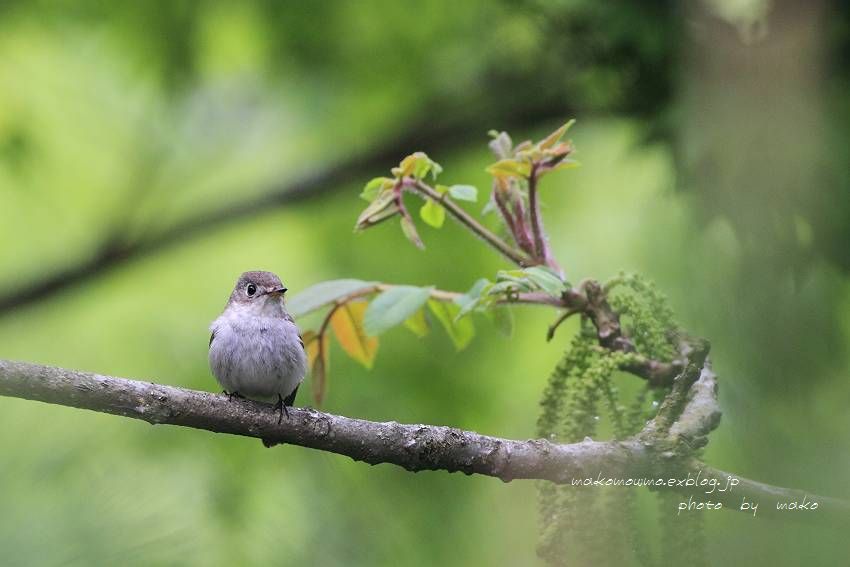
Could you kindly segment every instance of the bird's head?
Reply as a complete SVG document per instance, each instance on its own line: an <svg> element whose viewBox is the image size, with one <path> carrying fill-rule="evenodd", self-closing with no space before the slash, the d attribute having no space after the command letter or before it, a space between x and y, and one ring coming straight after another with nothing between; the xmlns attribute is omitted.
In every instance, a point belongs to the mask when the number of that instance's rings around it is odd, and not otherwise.
<svg viewBox="0 0 850 567"><path fill-rule="evenodd" d="M257 314L265 314L272 315L276 312L283 313L284 295L287 289L276 274L266 271L249 271L243 273L239 278L231 294L228 306L248 310Z"/></svg>

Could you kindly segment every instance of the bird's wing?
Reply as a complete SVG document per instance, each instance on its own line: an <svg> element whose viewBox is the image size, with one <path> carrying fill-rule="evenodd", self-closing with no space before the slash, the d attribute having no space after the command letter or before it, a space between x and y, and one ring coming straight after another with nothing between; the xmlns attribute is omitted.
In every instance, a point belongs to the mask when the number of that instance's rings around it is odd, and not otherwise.
<svg viewBox="0 0 850 567"><path fill-rule="evenodd" d="M288 313L284 313L284 319L294 324L295 324L293 317ZM303 339L301 335L299 333L298 339L299 337L299 342L303 350L305 347Z"/></svg>

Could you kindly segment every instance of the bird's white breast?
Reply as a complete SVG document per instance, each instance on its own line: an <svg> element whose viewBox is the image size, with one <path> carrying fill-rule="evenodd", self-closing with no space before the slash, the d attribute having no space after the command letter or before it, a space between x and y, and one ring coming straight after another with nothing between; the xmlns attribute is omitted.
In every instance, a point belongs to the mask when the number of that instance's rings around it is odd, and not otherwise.
<svg viewBox="0 0 850 567"><path fill-rule="evenodd" d="M300 384L306 372L307 362L296 325L287 317L281 316L267 305L232 305L210 326L215 338L210 346L209 357L211 369L222 386L229 392L236 392L247 397L263 399L288 396ZM271 312L275 316L265 316Z"/></svg>

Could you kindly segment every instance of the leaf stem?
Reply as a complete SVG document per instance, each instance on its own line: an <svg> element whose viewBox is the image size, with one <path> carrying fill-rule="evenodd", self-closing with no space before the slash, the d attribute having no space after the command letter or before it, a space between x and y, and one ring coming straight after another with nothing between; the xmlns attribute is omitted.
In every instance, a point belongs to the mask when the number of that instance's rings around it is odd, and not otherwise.
<svg viewBox="0 0 850 567"><path fill-rule="evenodd" d="M555 307L565 307L563 300L552 296L546 293L536 292L517 293L509 299L505 298L498 301L499 304L527 304L548 306ZM436 289L431 290L431 298L441 301L453 301L457 298L462 297L462 293Z"/></svg>
<svg viewBox="0 0 850 567"><path fill-rule="evenodd" d="M552 340L558 327L571 316L580 312L579 309L574 308L565 311L551 324L547 331L546 337L548 342Z"/></svg>
<svg viewBox="0 0 850 567"><path fill-rule="evenodd" d="M405 186L420 194L441 204L453 217L492 247L514 263L521 267L528 267L536 263L524 254L510 245L480 223L454 202L446 195L442 195L426 183L412 178L404 178Z"/></svg>
<svg viewBox="0 0 850 567"><path fill-rule="evenodd" d="M513 216L507 207L502 196L499 192L498 188L494 186L493 193L493 199L509 231L513 236L516 243L522 248L524 248L517 231Z"/></svg>

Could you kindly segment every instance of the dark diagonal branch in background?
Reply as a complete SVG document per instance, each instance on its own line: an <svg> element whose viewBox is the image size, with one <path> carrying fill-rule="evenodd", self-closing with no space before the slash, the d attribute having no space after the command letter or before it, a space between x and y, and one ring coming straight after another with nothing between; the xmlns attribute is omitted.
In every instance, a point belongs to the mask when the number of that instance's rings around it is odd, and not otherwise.
<svg viewBox="0 0 850 567"><path fill-rule="evenodd" d="M180 222L160 232L127 242L121 233L110 232L109 237L89 257L0 293L0 316L16 308L28 305L93 279L115 267L198 237L229 223L236 222L281 206L313 197L360 180L368 173L400 159L405 153L398 148L419 147L447 152L472 140L482 139L487 129L486 118L489 112L483 112L479 115L462 117L453 122L444 123L431 119L420 124L399 129L405 134L392 139L368 153L291 181L285 181L270 187L256 197L239 202L226 208L206 212ZM567 111L561 102L551 101L535 107L517 108L506 114L514 125L528 125L560 117Z"/></svg>
<svg viewBox="0 0 850 567"><path fill-rule="evenodd" d="M268 444L291 444L339 454L373 465L384 463L394 464L410 471L439 470L491 476L507 481L518 479L539 479L567 485L574 479L632 478L665 473L657 464L664 461L648 438L622 441L557 444L541 439L523 441L497 438L445 426L407 425L394 422L374 422L334 415L311 409L290 408L290 418L279 424L271 406L247 400L229 400L227 396L157 384L26 363L0 360L0 395L20 398L85 409L142 420L152 424L167 424L262 439ZM817 513L805 517L807 521L847 524L850 519L850 504L840 500L818 496L792 489L771 486L745 479L739 479L742 491L751 498L769 502L807 498L818 503ZM716 478L722 487L730 474L711 468L696 460L690 460L686 470L701 472L703 478ZM741 493L733 491L711 494L712 498L735 510L739 508ZM685 404L683 412L702 394L698 392ZM767 504L764 513L778 513Z"/></svg>

